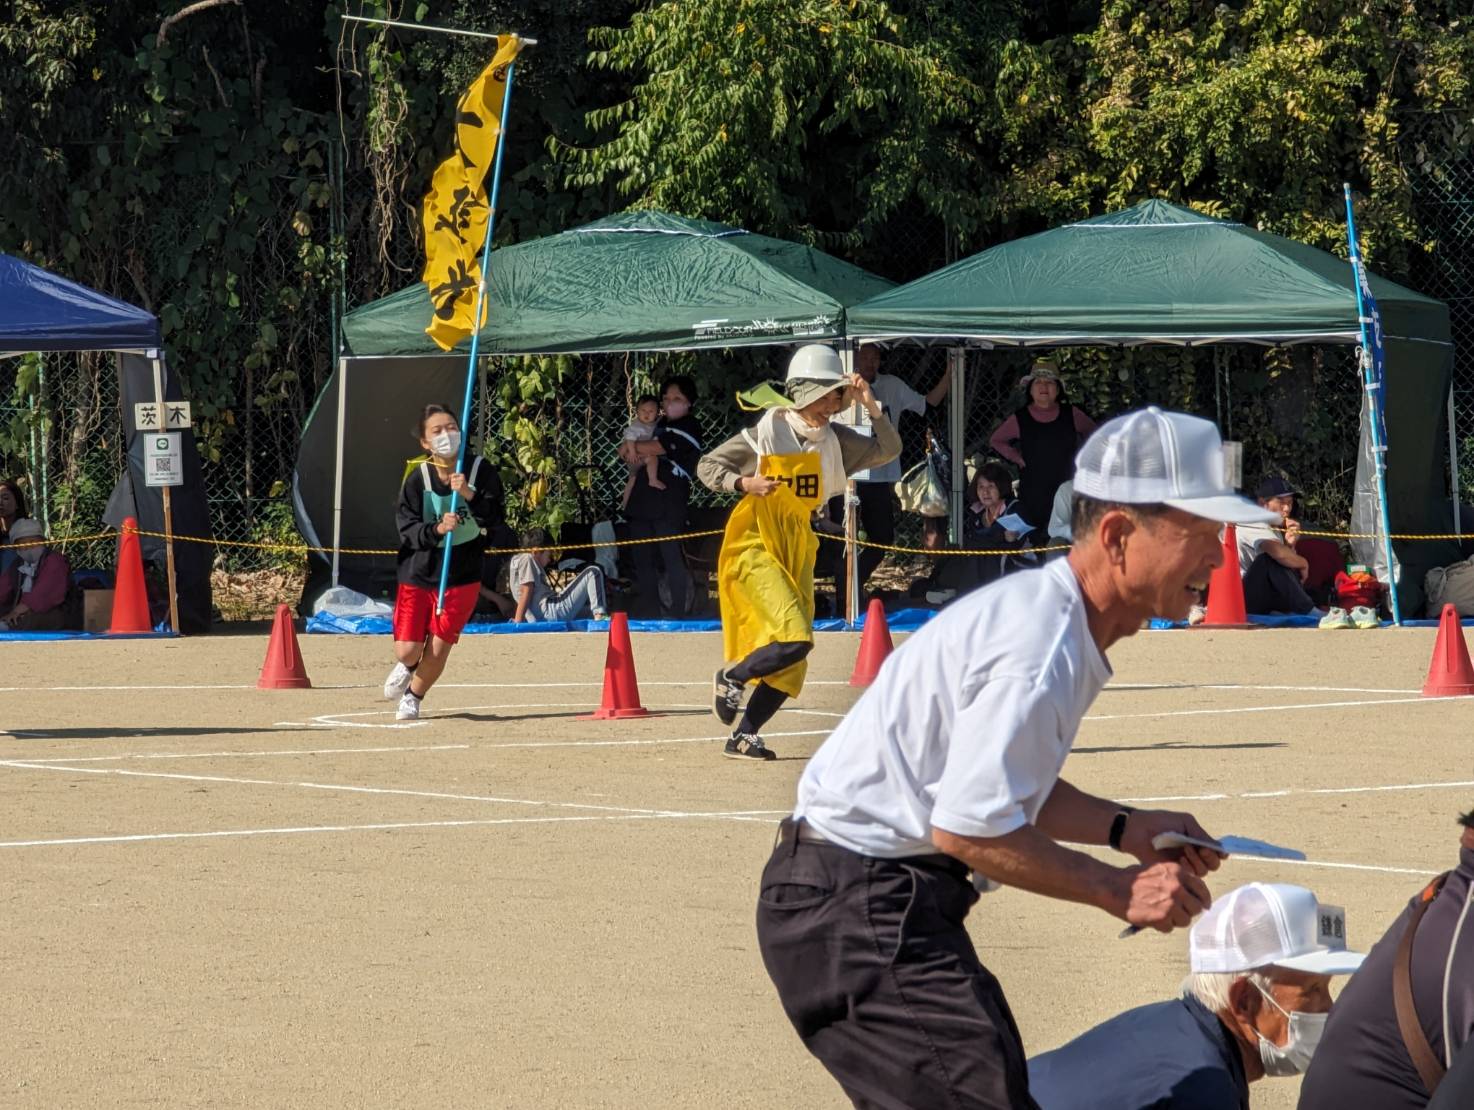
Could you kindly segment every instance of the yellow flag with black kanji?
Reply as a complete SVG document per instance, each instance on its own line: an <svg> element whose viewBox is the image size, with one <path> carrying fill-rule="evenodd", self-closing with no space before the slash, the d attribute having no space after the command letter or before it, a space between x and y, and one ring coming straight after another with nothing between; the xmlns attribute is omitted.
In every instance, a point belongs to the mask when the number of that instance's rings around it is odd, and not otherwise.
<svg viewBox="0 0 1474 1110"><path fill-rule="evenodd" d="M426 245L426 263L422 279L428 286L434 312L426 332L439 347L448 351L486 322L487 310L483 302L479 321L474 320L477 288L481 278L479 255L490 213L484 182L492 165L501 128L501 112L509 67L523 45L517 35L501 35L492 61L468 88L458 102L455 121L456 149L436 170L422 208Z"/></svg>

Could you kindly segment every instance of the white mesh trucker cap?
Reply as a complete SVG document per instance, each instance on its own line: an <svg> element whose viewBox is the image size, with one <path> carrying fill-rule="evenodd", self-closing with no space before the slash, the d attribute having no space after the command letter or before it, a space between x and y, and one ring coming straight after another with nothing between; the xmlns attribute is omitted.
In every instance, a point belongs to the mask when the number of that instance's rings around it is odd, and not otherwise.
<svg viewBox="0 0 1474 1110"><path fill-rule="evenodd" d="M1222 443L1216 426L1208 420L1151 406L1113 418L1095 430L1077 454L1073 492L1100 500L1125 504L1164 504L1217 522L1238 524L1281 523L1282 517L1237 494L1226 482Z"/></svg>
<svg viewBox="0 0 1474 1110"><path fill-rule="evenodd" d="M1191 970L1195 973L1219 973L1247 971L1269 965L1323 975L1343 975L1355 972L1366 956L1346 949L1345 913L1340 907L1319 904L1312 891L1296 885L1251 883L1221 895L1191 928L1189 942Z"/></svg>

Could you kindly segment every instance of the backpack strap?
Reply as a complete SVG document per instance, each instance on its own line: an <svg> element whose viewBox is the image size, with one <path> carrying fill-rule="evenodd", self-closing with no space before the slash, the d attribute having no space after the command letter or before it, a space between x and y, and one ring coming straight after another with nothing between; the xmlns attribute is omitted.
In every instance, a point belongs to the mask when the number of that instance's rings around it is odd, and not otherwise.
<svg viewBox="0 0 1474 1110"><path fill-rule="evenodd" d="M1421 920L1450 874L1446 872L1433 880L1421 893L1400 941L1393 964L1392 990L1398 1028L1411 1060L1431 1097L1447 1070L1434 1052L1417 1015L1411 984L1411 965L1414 936Z"/></svg>

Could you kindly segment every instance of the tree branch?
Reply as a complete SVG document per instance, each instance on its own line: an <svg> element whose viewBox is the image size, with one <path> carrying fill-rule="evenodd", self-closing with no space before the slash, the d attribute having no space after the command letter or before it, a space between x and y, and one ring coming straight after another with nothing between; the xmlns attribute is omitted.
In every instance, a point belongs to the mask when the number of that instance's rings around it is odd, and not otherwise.
<svg viewBox="0 0 1474 1110"><path fill-rule="evenodd" d="M240 6L241 0L196 0L198 1L183 8L162 22L156 37L156 45L161 47L165 44L169 29L176 23L203 10L224 5Z"/></svg>

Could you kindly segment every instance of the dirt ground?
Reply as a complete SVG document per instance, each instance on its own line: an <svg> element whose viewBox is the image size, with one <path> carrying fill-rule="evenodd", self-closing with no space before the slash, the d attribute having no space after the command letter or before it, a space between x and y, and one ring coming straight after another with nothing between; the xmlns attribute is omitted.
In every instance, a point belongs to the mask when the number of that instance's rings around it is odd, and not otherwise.
<svg viewBox="0 0 1474 1110"><path fill-rule="evenodd" d="M467 638L416 726L398 726L378 693L389 658L384 638L303 637L312 691L256 691L265 634L176 640L3 644L0 701L0 1029L0 1103L8 1107L839 1107L844 1100L790 1030L759 962L752 923L758 876L806 758L858 694L847 685L858 637L821 634L803 699L774 720L767 737L783 759L759 767L718 757L720 729L706 708L717 635L636 636L643 702L662 715L623 723L576 720L599 700L602 635L542 634ZM1194 810L1208 828L1303 848L1311 866L1231 860L1213 882L1217 891L1254 879L1300 882L1347 910L1353 945L1370 945L1420 883L1456 858L1455 814L1474 802L1468 700L1420 699L1434 630L1141 633L1112 652L1115 675L1083 727L1065 775L1094 793ZM1171 996L1185 970L1184 934L1116 939L1121 923L1093 910L1008 891L984 897L969 921L981 954L1005 985L1031 1053L1052 1047L1124 1008ZM1293 1107L1298 1081L1266 1079L1252 1088L1255 1107Z"/></svg>

